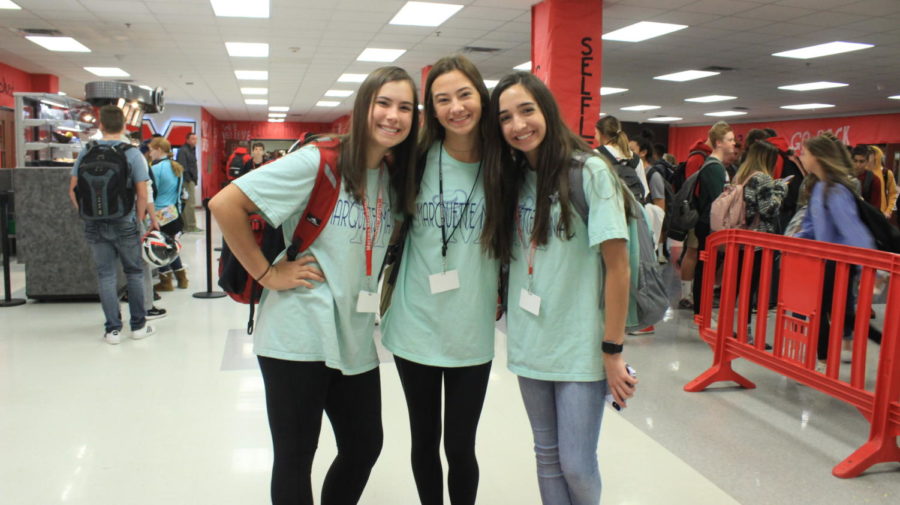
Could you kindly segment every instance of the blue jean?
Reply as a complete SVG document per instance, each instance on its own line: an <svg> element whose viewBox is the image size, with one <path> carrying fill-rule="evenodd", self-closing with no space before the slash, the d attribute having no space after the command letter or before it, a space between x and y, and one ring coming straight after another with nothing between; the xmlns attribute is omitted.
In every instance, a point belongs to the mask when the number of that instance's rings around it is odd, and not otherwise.
<svg viewBox="0 0 900 505"><path fill-rule="evenodd" d="M121 262L127 281L127 290L130 313L130 329L136 330L144 327L146 320L146 311L144 307L144 270L141 255L140 235L134 217L111 221L85 221L85 237L92 251L98 277L98 291L105 318L105 332L123 329L116 286L117 282L116 259Z"/></svg>
<svg viewBox="0 0 900 505"><path fill-rule="evenodd" d="M558 382L537 380L519 377L520 389L532 429L534 438L538 480L542 503L546 505L596 505L600 504L601 482L598 463L597 449L607 387L606 381L586 382Z"/></svg>

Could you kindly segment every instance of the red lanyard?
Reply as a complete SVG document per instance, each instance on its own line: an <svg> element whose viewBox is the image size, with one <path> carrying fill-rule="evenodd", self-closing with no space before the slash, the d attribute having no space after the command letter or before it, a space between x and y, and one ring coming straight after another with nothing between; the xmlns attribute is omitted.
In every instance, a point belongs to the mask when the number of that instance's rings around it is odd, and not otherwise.
<svg viewBox="0 0 900 505"><path fill-rule="evenodd" d="M372 277L372 259L374 243L376 239L381 226L383 210L383 166L378 173L379 180L378 185L374 224L374 230L369 225L370 221L369 214L368 198L366 197L363 202L363 208L365 223L365 244L366 266L366 275Z"/></svg>
<svg viewBox="0 0 900 505"><path fill-rule="evenodd" d="M528 263L529 287L531 284L531 279L533 275L536 246L536 242L531 239L528 249L527 261ZM528 246L525 246L526 242L524 234L523 225L521 221L519 208L517 206L516 211L516 229L521 243L524 249Z"/></svg>

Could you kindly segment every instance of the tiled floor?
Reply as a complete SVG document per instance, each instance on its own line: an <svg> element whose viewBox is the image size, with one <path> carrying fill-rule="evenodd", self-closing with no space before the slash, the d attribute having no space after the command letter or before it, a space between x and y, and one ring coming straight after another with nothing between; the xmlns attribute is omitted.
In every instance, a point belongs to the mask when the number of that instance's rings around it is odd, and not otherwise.
<svg viewBox="0 0 900 505"><path fill-rule="evenodd" d="M34 303L0 310L0 505L214 504L267 504L271 453L261 379L245 333L247 309L227 299L199 300L190 294L205 287L203 235L187 235L183 255L189 265L192 288L166 294L161 304L170 316L155 322L159 334L141 342L125 338L119 347L102 342L102 314L97 303ZM702 393L683 393L682 386L708 367L712 356L683 311L674 311L653 336L629 337L627 355L642 379L639 394L622 414L609 410L605 415L599 451L604 483L603 504L894 504L900 502L900 464L881 464L857 479L843 480L831 476L831 468L867 439L868 424L853 408L754 365L740 362L736 366L759 386L754 391L723 387ZM539 505L529 429L514 376L505 367L505 340L501 332L478 439L481 479L478 504ZM361 503L368 505L418 504L408 461L409 439L405 404L394 365L386 352L382 364L385 446ZM334 452L333 436L325 423L312 479L319 484ZM18 296L24 296L23 266L13 264L12 285Z"/></svg>

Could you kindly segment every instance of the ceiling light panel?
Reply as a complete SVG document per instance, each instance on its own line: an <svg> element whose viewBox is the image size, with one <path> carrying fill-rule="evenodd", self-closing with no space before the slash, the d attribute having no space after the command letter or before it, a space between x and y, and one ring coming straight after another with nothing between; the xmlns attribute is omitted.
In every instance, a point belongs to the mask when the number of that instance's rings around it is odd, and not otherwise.
<svg viewBox="0 0 900 505"><path fill-rule="evenodd" d="M732 100L738 98L734 96L718 95L707 95L709 96L704 96L685 99L684 101L688 102L705 103L710 103L724 101Z"/></svg>
<svg viewBox="0 0 900 505"><path fill-rule="evenodd" d="M698 79L718 75L719 72L704 71L698 70L689 70L685 71L657 76L653 79L660 80L664 80L678 82L684 82Z"/></svg>
<svg viewBox="0 0 900 505"><path fill-rule="evenodd" d="M602 40L608 40L628 42L639 42L657 37L687 28L687 25L674 24L642 21L606 34L602 35Z"/></svg>
<svg viewBox="0 0 900 505"><path fill-rule="evenodd" d="M64 52L91 52L90 49L71 37L37 36L26 36L27 39L51 51Z"/></svg>
<svg viewBox="0 0 900 505"><path fill-rule="evenodd" d="M848 86L848 83L840 83L834 82L820 81L818 82L814 82L790 85L779 86L778 89L784 90L801 91L807 91L843 87Z"/></svg>
<svg viewBox="0 0 900 505"><path fill-rule="evenodd" d="M267 18L269 18L270 3L269 0L209 0L216 16L221 17Z"/></svg>
<svg viewBox="0 0 900 505"><path fill-rule="evenodd" d="M330 89L325 92L325 97L334 97L345 98L351 96L354 92L351 90L340 90Z"/></svg>
<svg viewBox="0 0 900 505"><path fill-rule="evenodd" d="M499 82L499 80L492 80L486 79L483 81L487 89L493 89Z"/></svg>
<svg viewBox="0 0 900 505"><path fill-rule="evenodd" d="M255 43L233 42L225 42L229 56L236 57L268 57L269 51L269 45L266 43Z"/></svg>
<svg viewBox="0 0 900 505"><path fill-rule="evenodd" d="M318 107L336 107L341 104L340 103L339 101L331 101L321 100L316 103L317 108Z"/></svg>
<svg viewBox="0 0 900 505"><path fill-rule="evenodd" d="M270 118L269 117L268 122L277 123L281 123L285 122L285 119L281 118Z"/></svg>
<svg viewBox="0 0 900 505"><path fill-rule="evenodd" d="M353 83L360 83L364 81L368 74L345 73L338 78L338 82Z"/></svg>
<svg viewBox="0 0 900 505"><path fill-rule="evenodd" d="M250 87L241 87L241 93L245 95L266 95L268 92L268 88Z"/></svg>
<svg viewBox="0 0 900 505"><path fill-rule="evenodd" d="M747 114L747 112L739 111L720 111L716 112L712 112L703 114L707 116L718 117L727 117L745 115Z"/></svg>
<svg viewBox="0 0 900 505"><path fill-rule="evenodd" d="M92 73L95 75L103 77L128 77L131 75L121 69L117 67L82 67L87 71Z"/></svg>
<svg viewBox="0 0 900 505"><path fill-rule="evenodd" d="M900 100L900 95L896 95L892 96L887 97L890 99Z"/></svg>
<svg viewBox="0 0 900 505"><path fill-rule="evenodd" d="M275 112L287 112L290 108L286 106L270 106L268 111Z"/></svg>
<svg viewBox="0 0 900 505"><path fill-rule="evenodd" d="M532 66L532 62L531 61L527 61L527 62L521 64L514 67L512 68L515 70L526 71L530 71Z"/></svg>
<svg viewBox="0 0 900 505"><path fill-rule="evenodd" d="M268 114L269 118L284 118L288 115L285 113L277 113L271 112Z"/></svg>
<svg viewBox="0 0 900 505"><path fill-rule="evenodd" d="M410 1L405 4L389 23L393 25L401 25L424 26L434 27L440 25L463 8L463 5L453 4L422 2L418 2Z"/></svg>
<svg viewBox="0 0 900 505"><path fill-rule="evenodd" d="M268 71L244 70L235 70L234 72L237 79L242 80L268 80Z"/></svg>
<svg viewBox="0 0 900 505"><path fill-rule="evenodd" d="M658 117L648 118L649 121L662 122L669 122L680 121L684 119L681 117L668 116L664 116L662 117Z"/></svg>
<svg viewBox="0 0 900 505"><path fill-rule="evenodd" d="M661 106L653 105L636 105L634 106L623 107L619 110L628 111L642 111L653 110L661 108Z"/></svg>
<svg viewBox="0 0 900 505"><path fill-rule="evenodd" d="M832 104L812 103L804 104L788 105L779 107L783 109L794 110L808 110L826 108L831 108L836 106Z"/></svg>
<svg viewBox="0 0 900 505"><path fill-rule="evenodd" d="M801 59L808 59L832 55L874 47L874 45L870 44L837 41L828 43L791 50L772 54L774 56Z"/></svg>
<svg viewBox="0 0 900 505"><path fill-rule="evenodd" d="M268 104L268 100L266 99L245 99L244 102L248 105L266 105Z"/></svg>
<svg viewBox="0 0 900 505"><path fill-rule="evenodd" d="M20 9L22 8L10 0L0 0L0 9L22 10Z"/></svg>
<svg viewBox="0 0 900 505"><path fill-rule="evenodd" d="M604 96L626 92L629 90L627 88L605 87L600 87L600 96Z"/></svg>
<svg viewBox="0 0 900 505"><path fill-rule="evenodd" d="M378 62L393 62L407 51L402 49L367 48L358 56L357 61Z"/></svg>

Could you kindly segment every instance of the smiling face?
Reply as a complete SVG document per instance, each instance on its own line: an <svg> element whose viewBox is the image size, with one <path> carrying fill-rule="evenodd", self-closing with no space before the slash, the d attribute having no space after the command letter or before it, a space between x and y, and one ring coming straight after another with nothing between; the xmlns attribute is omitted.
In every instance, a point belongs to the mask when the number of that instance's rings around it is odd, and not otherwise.
<svg viewBox="0 0 900 505"><path fill-rule="evenodd" d="M369 111L368 125L371 147L386 150L399 144L405 140L410 133L414 111L414 95L411 85L407 80L386 82L376 93Z"/></svg>
<svg viewBox="0 0 900 505"><path fill-rule="evenodd" d="M434 109L434 114L440 124L444 127L447 137L467 137L476 134L482 112L481 99L475 88L474 84L459 70L454 70L438 76L432 84L431 93Z"/></svg>
<svg viewBox="0 0 900 505"><path fill-rule="evenodd" d="M544 115L530 92L520 84L515 84L503 91L499 98L499 111L498 118L503 136L506 142L512 147L523 152L533 168L536 164L538 150L546 134L546 123Z"/></svg>

